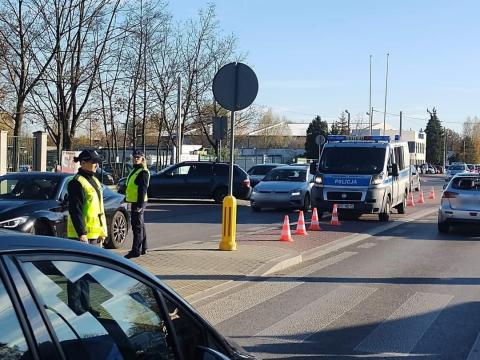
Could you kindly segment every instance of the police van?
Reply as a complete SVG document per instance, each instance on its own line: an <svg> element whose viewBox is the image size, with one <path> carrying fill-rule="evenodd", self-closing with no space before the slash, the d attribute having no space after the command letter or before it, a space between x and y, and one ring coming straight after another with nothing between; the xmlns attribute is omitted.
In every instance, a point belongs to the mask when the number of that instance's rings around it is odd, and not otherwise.
<svg viewBox="0 0 480 360"><path fill-rule="evenodd" d="M312 190L312 207L316 207L320 214L325 211L331 212L334 204L336 204L340 216L344 218L355 218L368 213L378 213L380 221L388 221L393 208L401 214L406 213L407 199L410 179L410 157L407 142L391 141L390 136L351 136L331 135L327 138L320 157L317 173Z"/></svg>

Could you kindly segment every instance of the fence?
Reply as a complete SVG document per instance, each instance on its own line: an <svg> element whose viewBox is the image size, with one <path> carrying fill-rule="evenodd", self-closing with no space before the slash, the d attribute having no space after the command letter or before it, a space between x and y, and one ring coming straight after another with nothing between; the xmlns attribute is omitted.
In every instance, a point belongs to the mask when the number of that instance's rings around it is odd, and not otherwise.
<svg viewBox="0 0 480 360"><path fill-rule="evenodd" d="M8 136L7 141L7 172L18 171L31 171L34 167L34 159L36 151L36 142L34 137L18 136ZM16 155L18 151L18 163L15 163Z"/></svg>

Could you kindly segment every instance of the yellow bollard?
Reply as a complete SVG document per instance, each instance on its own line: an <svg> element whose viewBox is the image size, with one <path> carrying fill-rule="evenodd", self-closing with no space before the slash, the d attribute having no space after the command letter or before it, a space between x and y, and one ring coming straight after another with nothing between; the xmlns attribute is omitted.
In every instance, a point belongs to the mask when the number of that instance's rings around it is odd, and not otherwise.
<svg viewBox="0 0 480 360"><path fill-rule="evenodd" d="M226 196L223 201L222 214L222 239L219 245L219 250L229 251L236 250L236 222L237 204L235 196Z"/></svg>

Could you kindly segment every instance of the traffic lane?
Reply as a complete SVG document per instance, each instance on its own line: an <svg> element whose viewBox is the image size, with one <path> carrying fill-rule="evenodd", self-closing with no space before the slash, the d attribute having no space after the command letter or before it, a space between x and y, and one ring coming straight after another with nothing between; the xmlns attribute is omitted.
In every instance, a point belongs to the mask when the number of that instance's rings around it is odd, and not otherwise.
<svg viewBox="0 0 480 360"><path fill-rule="evenodd" d="M388 357L465 359L472 350L480 331L480 271L477 265L480 254L480 238L467 232L439 235L436 229L436 218L433 214L418 221L403 225L346 248L334 254L286 270L276 276L262 279L252 278L250 283L238 289L195 305L221 330L261 357L270 358L352 357ZM228 300L229 307L222 306L223 299Z"/></svg>

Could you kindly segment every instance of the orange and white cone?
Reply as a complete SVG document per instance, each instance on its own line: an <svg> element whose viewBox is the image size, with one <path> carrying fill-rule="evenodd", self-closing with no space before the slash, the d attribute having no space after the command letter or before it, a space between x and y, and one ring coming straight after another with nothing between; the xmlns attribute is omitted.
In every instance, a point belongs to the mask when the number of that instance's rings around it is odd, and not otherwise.
<svg viewBox="0 0 480 360"><path fill-rule="evenodd" d="M330 224L335 226L340 225L339 218L338 220L338 215L337 204L334 204L333 207L332 215Z"/></svg>
<svg viewBox="0 0 480 360"><path fill-rule="evenodd" d="M310 225L308 229L310 231L321 231L321 227L320 227L318 215L317 208L313 208L312 216Z"/></svg>
<svg viewBox="0 0 480 360"><path fill-rule="evenodd" d="M435 200L436 196L435 198L435 191L433 186L429 194L429 199L434 200Z"/></svg>
<svg viewBox="0 0 480 360"><path fill-rule="evenodd" d="M308 235L308 232L307 234L305 223L303 211L300 211L299 216L298 223L297 221L297 226L296 230L295 235Z"/></svg>
<svg viewBox="0 0 480 360"><path fill-rule="evenodd" d="M292 242L293 240L291 234L290 228L289 219L288 215L285 215L284 220L284 222L282 228L281 236L279 240L281 241Z"/></svg>
<svg viewBox="0 0 480 360"><path fill-rule="evenodd" d="M425 202L423 191L420 191L418 198L416 202L418 204L424 204Z"/></svg>
<svg viewBox="0 0 480 360"><path fill-rule="evenodd" d="M415 207L415 203L413 194L411 191L408 197L407 206L411 207Z"/></svg>

